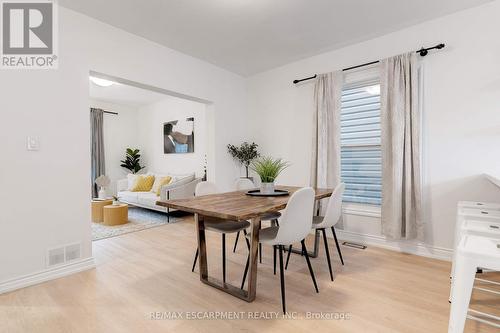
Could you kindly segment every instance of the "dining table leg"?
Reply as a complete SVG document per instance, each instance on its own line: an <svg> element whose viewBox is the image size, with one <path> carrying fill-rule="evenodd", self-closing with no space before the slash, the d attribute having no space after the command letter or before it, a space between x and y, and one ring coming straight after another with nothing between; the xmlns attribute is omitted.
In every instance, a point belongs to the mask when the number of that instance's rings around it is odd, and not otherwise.
<svg viewBox="0 0 500 333"><path fill-rule="evenodd" d="M199 266L200 280L206 280L208 277L208 268L207 259L206 246L205 229L203 217L196 213L194 215L197 233L199 261Z"/></svg>
<svg viewBox="0 0 500 333"><path fill-rule="evenodd" d="M261 222L260 217L252 218L251 222L252 236L250 242L250 259L249 264L248 287L247 291L209 276L208 271L207 256L206 245L205 228L203 216L195 213L194 217L196 226L199 255L199 269L200 279L203 283L232 295L248 302L254 301L256 296L257 274L258 250L258 241Z"/></svg>
<svg viewBox="0 0 500 333"><path fill-rule="evenodd" d="M261 226L261 221L260 217L254 217L251 221L251 226L252 230L251 234L250 251L250 262L248 282L248 301L250 302L254 300L256 296L257 273L258 257L259 233Z"/></svg>

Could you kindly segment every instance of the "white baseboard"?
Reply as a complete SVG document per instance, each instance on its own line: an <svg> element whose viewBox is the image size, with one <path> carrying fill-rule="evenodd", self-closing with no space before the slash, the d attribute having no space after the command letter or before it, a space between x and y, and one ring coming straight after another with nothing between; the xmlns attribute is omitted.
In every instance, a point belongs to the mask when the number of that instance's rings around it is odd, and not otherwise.
<svg viewBox="0 0 500 333"><path fill-rule="evenodd" d="M430 246L426 244L407 241L395 241L387 239L383 236L362 234L354 232L336 229L336 232L339 239L352 242L379 247L395 251L407 253L432 258L442 260L451 261L453 251L451 249L439 247Z"/></svg>
<svg viewBox="0 0 500 333"><path fill-rule="evenodd" d="M0 282L0 294L48 281L90 269L95 268L95 262L93 257L88 258L45 270L6 281Z"/></svg>

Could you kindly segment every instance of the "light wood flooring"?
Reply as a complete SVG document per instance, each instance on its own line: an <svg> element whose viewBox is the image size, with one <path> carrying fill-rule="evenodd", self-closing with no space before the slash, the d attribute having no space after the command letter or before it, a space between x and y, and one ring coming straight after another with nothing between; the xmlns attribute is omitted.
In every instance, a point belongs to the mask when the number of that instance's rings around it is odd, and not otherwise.
<svg viewBox="0 0 500 333"><path fill-rule="evenodd" d="M192 217L186 217L185 221L104 240L94 242L93 247L97 268L60 279L0 295L0 332L182 332L309 332L313 333L326 332L405 332L447 332L449 305L448 300L450 263L371 247L364 251L342 246L346 266L341 266L333 241L330 246L335 272L335 281L331 283L322 247L319 257L312 260L321 293L315 294L304 258L299 255L292 255L286 276L287 310L297 318L264 319L202 320L186 319L187 313L206 315L210 311L252 314L259 317L281 314L279 275L273 275L272 249L264 247L263 264L259 265L257 297L255 302L247 303L201 283L197 272L190 273L196 241ZM232 254L233 236L228 236L228 281L236 285L240 284L247 252L241 237L237 253ZM220 235L208 232L209 274L221 277ZM499 314L500 296L474 291L473 307ZM330 314L334 313L347 314L348 319L306 319L307 312ZM466 332L498 332L488 326L467 320ZM165 320L164 313L180 312L183 318ZM151 320L151 313L159 312L159 319ZM307 242L312 249L312 237Z"/></svg>

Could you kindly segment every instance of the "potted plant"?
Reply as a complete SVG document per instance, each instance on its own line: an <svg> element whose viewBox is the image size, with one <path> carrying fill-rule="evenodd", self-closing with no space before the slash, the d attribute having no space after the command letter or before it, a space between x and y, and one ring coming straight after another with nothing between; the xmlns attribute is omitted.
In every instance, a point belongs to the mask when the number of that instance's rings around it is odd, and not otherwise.
<svg viewBox="0 0 500 333"><path fill-rule="evenodd" d="M255 171L259 175L261 182L260 191L264 194L270 194L274 193L274 183L279 174L290 165L285 161L280 158L275 159L271 157L263 157L253 162L251 169Z"/></svg>
<svg viewBox="0 0 500 333"><path fill-rule="evenodd" d="M116 205L120 205L119 198L116 196L112 196L113 200L113 203L111 204Z"/></svg>
<svg viewBox="0 0 500 333"><path fill-rule="evenodd" d="M123 164L119 165L129 170L132 174L136 174L137 173L141 170L145 168L145 167L140 165L140 158L139 149L135 149L127 148L126 151L126 156L125 160L123 160L119 161Z"/></svg>
<svg viewBox="0 0 500 333"><path fill-rule="evenodd" d="M227 148L230 155L245 167L246 171L246 178L252 179L249 176L249 167L252 161L261 155L257 152L258 145L253 142L250 144L247 142L243 142L239 147L231 144L228 144Z"/></svg>

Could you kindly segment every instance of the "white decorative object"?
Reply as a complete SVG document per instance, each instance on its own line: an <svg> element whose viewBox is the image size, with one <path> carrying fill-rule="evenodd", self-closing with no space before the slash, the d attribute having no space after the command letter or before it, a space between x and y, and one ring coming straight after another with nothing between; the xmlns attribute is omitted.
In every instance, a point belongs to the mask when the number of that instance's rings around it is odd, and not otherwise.
<svg viewBox="0 0 500 333"><path fill-rule="evenodd" d="M104 188L105 187L100 187L100 189L98 193L98 198L101 199L106 199L106 192Z"/></svg>
<svg viewBox="0 0 500 333"><path fill-rule="evenodd" d="M98 198L101 199L106 199L106 195L107 196L105 188L109 186L111 181L109 177L104 175L102 175L95 179L95 182L98 187L99 186Z"/></svg>
<svg viewBox="0 0 500 333"><path fill-rule="evenodd" d="M263 194L273 194L275 191L275 187L273 182L268 182L266 183L261 183L260 188L260 192Z"/></svg>

